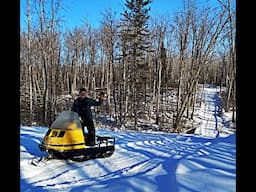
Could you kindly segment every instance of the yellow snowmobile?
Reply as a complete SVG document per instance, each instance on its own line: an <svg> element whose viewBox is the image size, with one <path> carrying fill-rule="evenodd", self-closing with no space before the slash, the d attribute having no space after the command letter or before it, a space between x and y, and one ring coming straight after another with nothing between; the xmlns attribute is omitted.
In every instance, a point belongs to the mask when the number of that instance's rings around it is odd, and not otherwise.
<svg viewBox="0 0 256 192"><path fill-rule="evenodd" d="M108 157L112 155L115 149L115 138L107 136L100 136L96 135L96 141L94 146L86 146L87 139L87 135L83 133L82 127L77 113L70 111L63 111L58 117L52 124L49 128L45 135L41 144L39 144L40 151L46 151L51 158L66 159L81 161L93 158L104 157Z"/></svg>

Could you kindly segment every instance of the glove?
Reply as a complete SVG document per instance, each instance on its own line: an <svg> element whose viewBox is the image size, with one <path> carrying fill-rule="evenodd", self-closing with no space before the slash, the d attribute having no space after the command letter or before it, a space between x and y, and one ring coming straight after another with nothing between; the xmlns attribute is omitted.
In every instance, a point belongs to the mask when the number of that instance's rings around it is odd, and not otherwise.
<svg viewBox="0 0 256 192"><path fill-rule="evenodd" d="M99 97L100 100L103 100L104 98L104 93L102 92L100 92Z"/></svg>

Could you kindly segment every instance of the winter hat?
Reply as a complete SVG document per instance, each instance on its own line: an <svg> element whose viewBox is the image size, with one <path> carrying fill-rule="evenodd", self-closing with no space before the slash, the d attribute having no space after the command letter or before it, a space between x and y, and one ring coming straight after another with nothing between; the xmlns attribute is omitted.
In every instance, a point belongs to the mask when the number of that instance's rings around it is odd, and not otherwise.
<svg viewBox="0 0 256 192"><path fill-rule="evenodd" d="M88 91L84 88L80 88L79 93L83 92L83 91L87 92Z"/></svg>

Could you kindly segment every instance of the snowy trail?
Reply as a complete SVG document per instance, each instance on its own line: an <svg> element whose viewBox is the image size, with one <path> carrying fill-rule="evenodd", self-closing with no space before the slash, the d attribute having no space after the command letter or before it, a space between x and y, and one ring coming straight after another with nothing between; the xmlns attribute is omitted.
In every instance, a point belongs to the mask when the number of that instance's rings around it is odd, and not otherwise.
<svg viewBox="0 0 256 192"><path fill-rule="evenodd" d="M226 134L223 132L223 128L227 127L226 122L227 124L226 118L228 118L223 115L219 115L218 113L220 106L219 95L218 97L219 92L219 88L217 87L205 87L202 94L203 94L203 102L200 109L199 113L199 117L198 117L201 123L199 127L195 130L195 134L201 135L207 137L215 137L213 138L220 136L220 134L224 136Z"/></svg>

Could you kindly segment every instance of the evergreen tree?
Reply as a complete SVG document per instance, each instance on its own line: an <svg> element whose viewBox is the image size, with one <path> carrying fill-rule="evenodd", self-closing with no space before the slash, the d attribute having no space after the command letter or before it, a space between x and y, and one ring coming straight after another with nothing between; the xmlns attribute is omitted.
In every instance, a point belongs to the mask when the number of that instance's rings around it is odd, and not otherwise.
<svg viewBox="0 0 256 192"><path fill-rule="evenodd" d="M122 15L123 17L122 22L122 26L127 26L121 28L122 34L126 34L126 38L128 43L126 51L127 59L127 69L128 77L127 83L129 87L129 97L128 108L132 116L134 116L135 128L137 127L137 118L142 114L145 95L147 88L147 79L149 68L146 59L147 52L149 51L150 47L148 24L150 7L149 6L152 0L126 0L125 7L126 5L126 9Z"/></svg>

